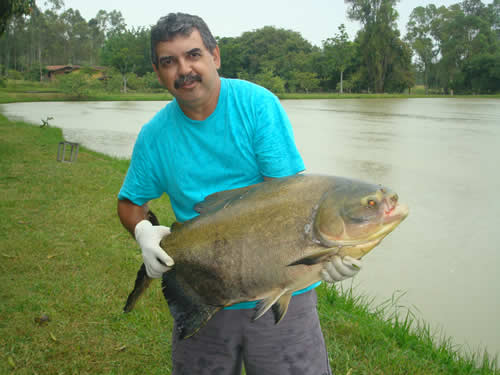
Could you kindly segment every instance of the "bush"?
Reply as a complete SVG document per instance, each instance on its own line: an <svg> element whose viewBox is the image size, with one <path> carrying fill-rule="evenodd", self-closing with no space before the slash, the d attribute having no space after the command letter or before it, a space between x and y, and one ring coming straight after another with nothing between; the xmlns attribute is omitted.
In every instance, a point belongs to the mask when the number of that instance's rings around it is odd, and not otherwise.
<svg viewBox="0 0 500 375"><path fill-rule="evenodd" d="M9 69L7 73L7 75L9 79L18 80L23 80L23 75L22 73L12 69Z"/></svg>
<svg viewBox="0 0 500 375"><path fill-rule="evenodd" d="M128 73L126 74L127 84L127 89L142 91L144 91L145 87L145 85L144 81L142 77L138 77L135 73Z"/></svg>
<svg viewBox="0 0 500 375"><path fill-rule="evenodd" d="M37 82L41 81L40 76L41 73L42 77L46 77L48 74L48 70L44 67L43 66L40 72L40 67L35 67L31 69L24 72L23 75L24 80L33 81L37 81Z"/></svg>
<svg viewBox="0 0 500 375"><path fill-rule="evenodd" d="M89 95L90 88L88 76L84 74L77 72L66 74L58 78L57 85L63 92L72 96L79 98L85 97Z"/></svg>
<svg viewBox="0 0 500 375"><path fill-rule="evenodd" d="M154 91L163 89L162 85L159 81L157 76L155 72L151 72L147 73L142 77L144 82L145 88L149 90Z"/></svg>
<svg viewBox="0 0 500 375"><path fill-rule="evenodd" d="M276 94L285 92L285 82L283 79L276 75L270 70L266 70L266 71L259 73L255 76L253 80L255 83L264 87Z"/></svg>

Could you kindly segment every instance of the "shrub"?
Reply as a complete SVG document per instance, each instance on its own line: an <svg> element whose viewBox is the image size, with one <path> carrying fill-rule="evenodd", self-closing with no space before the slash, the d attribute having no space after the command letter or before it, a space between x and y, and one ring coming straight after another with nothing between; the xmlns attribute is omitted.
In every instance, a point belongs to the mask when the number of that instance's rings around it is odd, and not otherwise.
<svg viewBox="0 0 500 375"><path fill-rule="evenodd" d="M66 74L58 78L58 87L65 93L75 97L80 98L88 96L90 88L88 76L84 74L77 72Z"/></svg>

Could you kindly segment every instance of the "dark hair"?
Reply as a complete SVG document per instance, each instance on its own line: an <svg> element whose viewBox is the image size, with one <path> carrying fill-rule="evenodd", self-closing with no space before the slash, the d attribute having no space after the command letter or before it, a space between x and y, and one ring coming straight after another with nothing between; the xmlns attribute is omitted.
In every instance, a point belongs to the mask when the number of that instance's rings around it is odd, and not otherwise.
<svg viewBox="0 0 500 375"><path fill-rule="evenodd" d="M198 30L205 46L211 53L217 45L216 41L203 19L197 16L183 13L171 13L166 16L160 18L156 25L151 28L151 53L152 63L158 67L158 57L156 53L156 47L159 42L172 40L174 38L179 35L189 36L195 28Z"/></svg>

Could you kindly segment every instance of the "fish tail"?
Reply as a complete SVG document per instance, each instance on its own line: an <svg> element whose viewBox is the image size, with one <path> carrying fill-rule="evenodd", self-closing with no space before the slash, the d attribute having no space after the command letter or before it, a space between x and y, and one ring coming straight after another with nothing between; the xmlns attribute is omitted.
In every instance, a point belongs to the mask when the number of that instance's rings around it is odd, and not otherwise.
<svg viewBox="0 0 500 375"><path fill-rule="evenodd" d="M126 313L130 312L134 307L142 293L148 288L151 283L153 279L147 276L146 268L143 263L138 272L133 291L129 295L123 310Z"/></svg>
<svg viewBox="0 0 500 375"><path fill-rule="evenodd" d="M143 263L137 274L137 275L133 291L129 295L123 310L126 313L131 311L135 306L135 305L142 294L149 286L153 280L147 275L146 268ZM150 210L149 210L146 216L146 219L156 226L160 225L159 221L155 214Z"/></svg>

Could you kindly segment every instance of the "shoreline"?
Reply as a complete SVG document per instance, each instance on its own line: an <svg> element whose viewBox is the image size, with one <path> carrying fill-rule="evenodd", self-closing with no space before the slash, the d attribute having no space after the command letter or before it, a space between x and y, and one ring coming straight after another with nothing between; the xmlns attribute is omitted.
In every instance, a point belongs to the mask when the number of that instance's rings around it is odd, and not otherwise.
<svg viewBox="0 0 500 375"><path fill-rule="evenodd" d="M20 102L72 101L161 101L172 100L172 97L166 90L154 93L152 92L140 92L116 93L94 92L87 96L79 98L63 93L52 84L48 83L17 81L9 81L6 87L0 88L0 104ZM351 94L347 93L342 94L336 93L280 93L276 94L279 99L286 100L331 99L406 99L439 98L444 99L449 98L500 99L500 94L488 95L450 95L438 94L426 95L419 92L410 95L389 93L380 94L356 93Z"/></svg>

